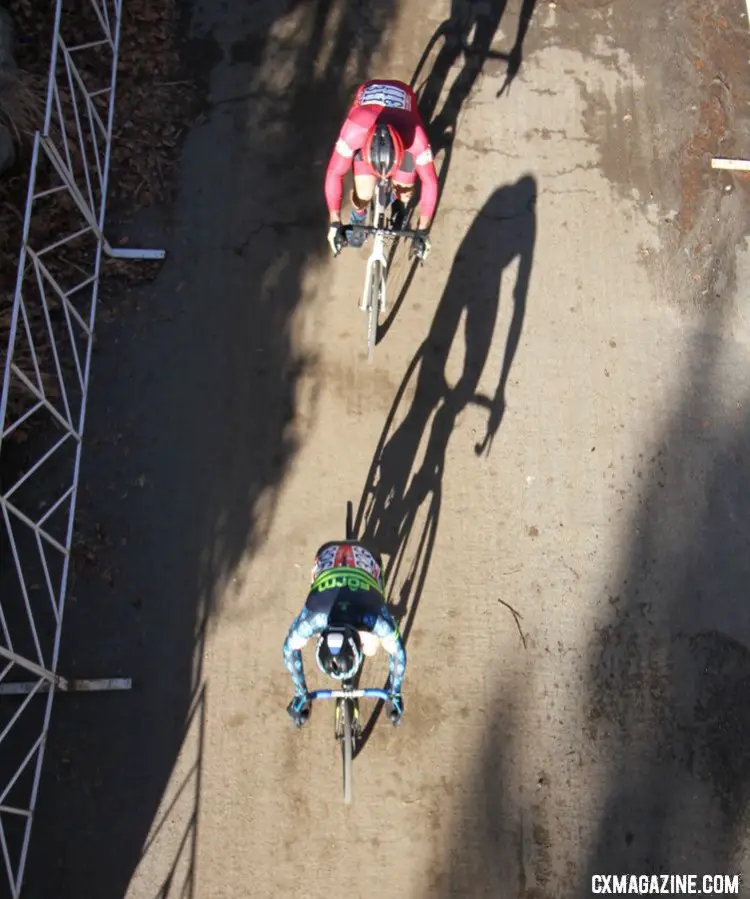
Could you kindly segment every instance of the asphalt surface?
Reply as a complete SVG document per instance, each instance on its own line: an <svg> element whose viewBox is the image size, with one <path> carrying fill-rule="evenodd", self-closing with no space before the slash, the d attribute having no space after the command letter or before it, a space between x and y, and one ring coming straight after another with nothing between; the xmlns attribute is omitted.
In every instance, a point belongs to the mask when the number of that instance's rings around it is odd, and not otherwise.
<svg viewBox="0 0 750 899"><path fill-rule="evenodd" d="M62 665L73 675L134 677L132 694L58 698L32 842L27 897L149 899L348 895L352 897L588 897L591 873L744 873L748 865L747 795L750 790L750 613L749 342L745 188L738 177L710 171L710 155L741 155L747 132L750 38L741 0L654 4L648 0L529 2L446 3L207 2L191 5L191 65L207 85L207 114L185 143L179 201L137 235L170 251L161 277L98 335L81 511L86 528L102 533L96 564L79 572L66 620ZM314 550L343 533L345 501L354 501L358 527L387 554L389 595L409 642L404 721L395 731L379 716L355 765L355 804L344 808L329 708L315 708L309 728L296 733L283 712L291 693L280 650L288 626L303 601ZM338 127L358 82L376 75L416 79L443 184L429 263L413 273L400 249L392 269L393 305L372 366L365 362L365 320L357 306L366 252L348 252L334 262L326 249L322 178Z"/></svg>

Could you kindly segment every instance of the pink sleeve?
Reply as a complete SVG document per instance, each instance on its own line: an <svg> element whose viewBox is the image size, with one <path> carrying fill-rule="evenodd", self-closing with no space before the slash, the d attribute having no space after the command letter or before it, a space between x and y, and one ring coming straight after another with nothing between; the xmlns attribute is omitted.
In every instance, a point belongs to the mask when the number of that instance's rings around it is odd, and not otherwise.
<svg viewBox="0 0 750 899"><path fill-rule="evenodd" d="M352 160L340 154L335 148L328 165L325 180L324 191L329 213L340 212L342 203L343 183L343 177L351 165Z"/></svg>
<svg viewBox="0 0 750 899"><path fill-rule="evenodd" d="M369 124L375 114L371 109L359 107L351 112L342 125L339 136L327 169L324 189L329 212L340 212L342 200L343 182L343 177L352 165L354 153L362 148Z"/></svg>
<svg viewBox="0 0 750 899"><path fill-rule="evenodd" d="M421 183L420 214L425 217L431 219L435 212L438 196L438 181L430 145L425 131L422 125L418 124L416 128L414 140L411 150L415 160L417 173L420 177Z"/></svg>

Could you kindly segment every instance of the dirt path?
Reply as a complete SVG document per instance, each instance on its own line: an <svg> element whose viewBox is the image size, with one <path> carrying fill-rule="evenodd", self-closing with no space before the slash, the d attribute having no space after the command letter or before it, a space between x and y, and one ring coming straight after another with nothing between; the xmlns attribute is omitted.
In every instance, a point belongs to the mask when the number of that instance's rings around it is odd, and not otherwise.
<svg viewBox="0 0 750 899"><path fill-rule="evenodd" d="M356 897L587 896L592 872L737 872L745 865L750 621L746 608L750 426L744 189L736 179L710 171L710 156L740 154L748 123L738 112L750 86L750 45L740 3L612 2L537 2L517 76L501 95L522 3L474 3L478 18L465 55L441 32L423 60L419 78L444 182L429 264L414 275L369 368L364 361L365 324L356 307L365 254L326 255L321 182L330 147L354 85L371 73L410 78L450 10L448 3L375 4L258 2L246 11L211 2L193 9L194 64L210 73L209 114L185 146L182 195L168 223L170 258L156 287L102 337L95 371L85 514L109 536L98 563L111 577L81 576L66 626L65 652L70 667L133 675L133 695L59 699L28 877L30 896L144 899L329 896L332 883ZM286 628L303 600L312 556L319 543L342 534L345 500L354 500L361 529L377 540L389 559L389 593L409 640L403 728L378 722L355 768L356 805L343 808L328 708L315 708L310 728L295 734L283 712L290 689L279 655ZM406 261L398 258L393 285L406 283Z"/></svg>

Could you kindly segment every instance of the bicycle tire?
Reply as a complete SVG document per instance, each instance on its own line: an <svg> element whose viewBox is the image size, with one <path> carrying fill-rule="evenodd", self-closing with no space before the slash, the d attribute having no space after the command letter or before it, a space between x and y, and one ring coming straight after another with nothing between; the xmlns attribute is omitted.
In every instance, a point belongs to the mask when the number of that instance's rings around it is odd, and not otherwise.
<svg viewBox="0 0 750 899"><path fill-rule="evenodd" d="M381 300L381 262L374 262L371 269L369 296L368 321L368 361L372 361L377 337L377 332Z"/></svg>
<svg viewBox="0 0 750 899"><path fill-rule="evenodd" d="M353 512L353 505L351 501L347 501L346 508L346 519L345 532L347 540L352 540L354 537Z"/></svg>
<svg viewBox="0 0 750 899"><path fill-rule="evenodd" d="M353 750L352 701L345 698L342 702L343 715L342 728L343 732L342 737L343 788L344 798L344 803L348 805L352 803L352 770Z"/></svg>

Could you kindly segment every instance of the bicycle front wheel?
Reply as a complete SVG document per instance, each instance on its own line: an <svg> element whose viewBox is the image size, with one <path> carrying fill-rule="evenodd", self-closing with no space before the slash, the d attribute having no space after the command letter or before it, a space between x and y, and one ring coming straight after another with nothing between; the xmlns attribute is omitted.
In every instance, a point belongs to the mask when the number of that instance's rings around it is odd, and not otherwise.
<svg viewBox="0 0 750 899"><path fill-rule="evenodd" d="M380 262L374 262L371 268L369 291L368 326L368 361L372 361L377 335L378 322L381 305L382 265Z"/></svg>
<svg viewBox="0 0 750 899"><path fill-rule="evenodd" d="M344 800L345 804L351 804L352 800L352 770L353 748L353 704L351 700L346 699L342 701L342 751L343 773L343 782Z"/></svg>

